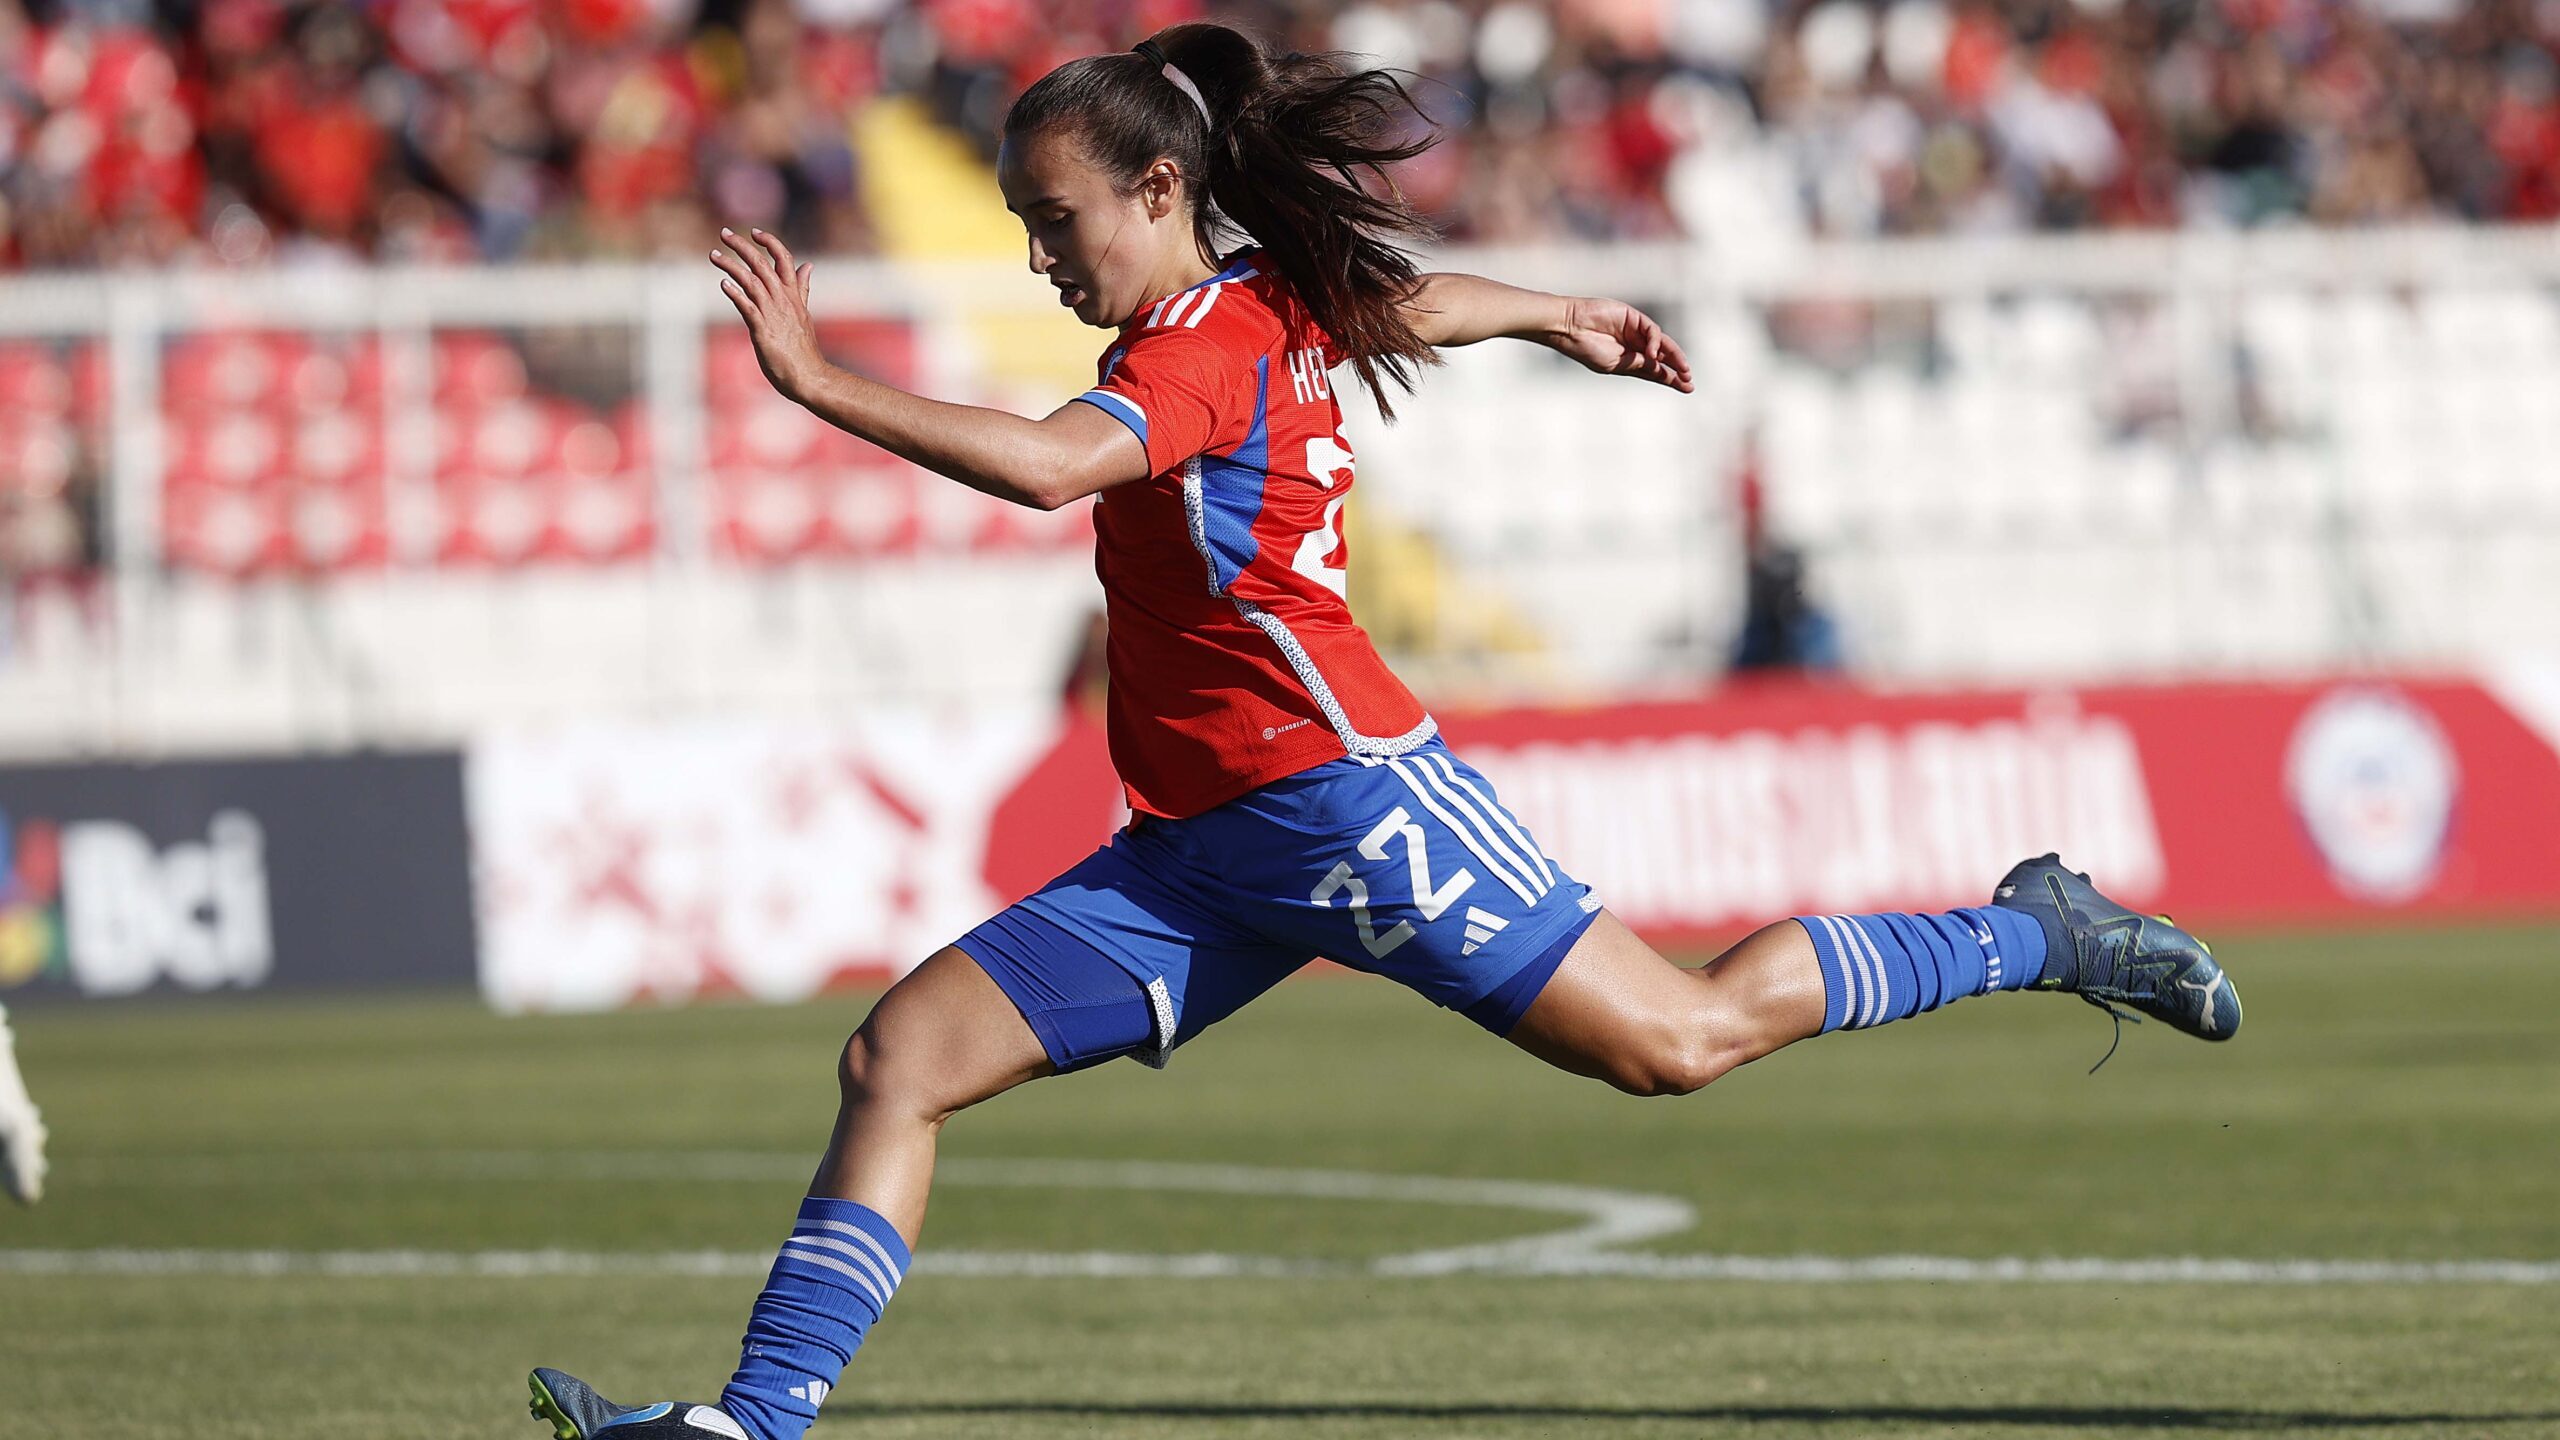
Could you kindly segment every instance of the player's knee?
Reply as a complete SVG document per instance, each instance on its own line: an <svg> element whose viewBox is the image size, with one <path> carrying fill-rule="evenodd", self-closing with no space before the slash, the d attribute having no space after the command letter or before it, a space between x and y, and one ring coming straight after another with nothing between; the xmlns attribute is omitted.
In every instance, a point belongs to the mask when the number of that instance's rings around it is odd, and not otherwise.
<svg viewBox="0 0 2560 1440"><path fill-rule="evenodd" d="M878 1046L867 1026L850 1034L840 1054L837 1075L841 1097L849 1105L867 1102L872 1097L881 1066Z"/></svg>
<svg viewBox="0 0 2560 1440"><path fill-rule="evenodd" d="M1632 1095L1651 1097L1688 1095L1704 1088L1732 1068L1735 1060L1709 1036L1687 1027L1648 1036L1618 1057L1606 1076L1619 1090Z"/></svg>
<svg viewBox="0 0 2560 1440"><path fill-rule="evenodd" d="M934 1078L922 1067L909 1062L893 1037L885 1036L878 1024L868 1021L848 1038L839 1058L838 1079L842 1101L849 1110L888 1110L938 1123L958 1108L937 1097Z"/></svg>

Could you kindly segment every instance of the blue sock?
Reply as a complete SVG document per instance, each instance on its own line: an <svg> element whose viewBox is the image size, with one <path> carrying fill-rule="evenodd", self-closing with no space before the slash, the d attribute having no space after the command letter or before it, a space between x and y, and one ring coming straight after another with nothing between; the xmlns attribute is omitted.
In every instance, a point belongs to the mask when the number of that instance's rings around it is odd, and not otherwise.
<svg viewBox="0 0 2560 1440"><path fill-rule="evenodd" d="M895 1292L912 1259L906 1243L881 1215L854 1202L812 1197L803 1201L792 1236L784 1243L752 1311L738 1366L718 1406L759 1440L799 1440L817 1417L820 1405Z"/></svg>
<svg viewBox="0 0 2560 1440"><path fill-rule="evenodd" d="M2037 977L2046 954L2046 938L2035 917L1992 905L1934 914L1905 913L1795 917L1814 942L1827 996L1823 1034L1839 1028L1867 1028L1924 1012L1964 997L2027 987Z"/></svg>

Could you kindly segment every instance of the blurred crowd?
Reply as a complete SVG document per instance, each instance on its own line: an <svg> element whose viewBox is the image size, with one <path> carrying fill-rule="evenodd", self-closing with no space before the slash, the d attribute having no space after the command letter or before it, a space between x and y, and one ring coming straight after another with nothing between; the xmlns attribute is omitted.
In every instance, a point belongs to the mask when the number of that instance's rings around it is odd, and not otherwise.
<svg viewBox="0 0 2560 1440"><path fill-rule="evenodd" d="M984 146L1010 96L1051 65L1199 14L1244 21L1297 47L1345 49L1417 74L1416 95L1448 138L1398 179L1457 238L1500 242L1689 235L1741 245L1814 235L2554 217L2560 203L2560 0L1348 0L367 0L0 0L0 268L697 254L716 221L772 226L806 249L858 253L873 234L847 116L882 93L914 94Z"/></svg>

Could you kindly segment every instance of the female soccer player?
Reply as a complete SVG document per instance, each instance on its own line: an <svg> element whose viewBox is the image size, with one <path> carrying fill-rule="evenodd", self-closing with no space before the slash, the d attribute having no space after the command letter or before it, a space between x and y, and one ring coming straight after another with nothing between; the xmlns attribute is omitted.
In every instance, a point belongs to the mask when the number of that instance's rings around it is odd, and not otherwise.
<svg viewBox="0 0 2560 1440"><path fill-rule="evenodd" d="M717 1405L616 1406L558 1370L532 1373L533 1409L561 1438L713 1435L798 1440L907 1272L925 1214L938 1133L953 1114L1026 1081L1128 1054L1161 1066L1170 1052L1320 954L1400 981L1549 1062L1640 1095L1684 1094L1791 1042L1838 1028L1870 1027L1994 989L2049 988L2123 1003L2215 1040L2238 1028L2239 1001L2199 941L2113 904L2050 856L2017 866L1988 905L1944 914L1805 917L1769 925L1695 972L1656 954L1542 851L1378 657L1346 608L1340 511L1354 475L1332 373L1344 363L1385 410L1387 382L1408 386L1438 348L1507 336L1549 346L1594 370L1692 391L1690 363L1653 320L1620 301L1539 294L1460 274L1420 275L1394 241L1426 230L1400 200L1354 179L1424 148L1393 137L1410 104L1394 79L1311 56L1272 57L1233 29L1186 23L1126 52L1065 63L1021 95L1005 122L997 179L1028 234L1030 267L1084 323L1113 330L1094 387L1041 420L924 399L826 365L806 314L810 268L761 231L711 254L773 385L822 417L923 467L1012 502L1050 510L1091 496L1108 621L1108 739L1133 820L1093 855L926 959L882 999L841 1053L841 1108L814 1182L749 1319L740 1365ZM1220 253L1215 241L1238 229L1259 243Z"/></svg>

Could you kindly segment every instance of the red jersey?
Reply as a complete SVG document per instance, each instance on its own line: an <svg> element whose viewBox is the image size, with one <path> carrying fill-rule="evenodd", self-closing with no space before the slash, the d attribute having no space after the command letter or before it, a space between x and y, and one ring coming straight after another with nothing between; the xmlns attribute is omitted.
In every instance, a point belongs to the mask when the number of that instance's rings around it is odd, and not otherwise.
<svg viewBox="0 0 2560 1440"><path fill-rule="evenodd" d="M1078 397L1127 424L1144 447L1151 478L1101 491L1094 514L1097 571L1107 597L1108 746L1133 812L1186 818L1284 776L1347 755L1401 755L1430 739L1437 724L1383 662L1347 607L1341 513L1354 476L1339 403L1328 381L1328 338L1258 251L1246 249L1213 278L1142 309L1100 359L1098 386Z"/></svg>

